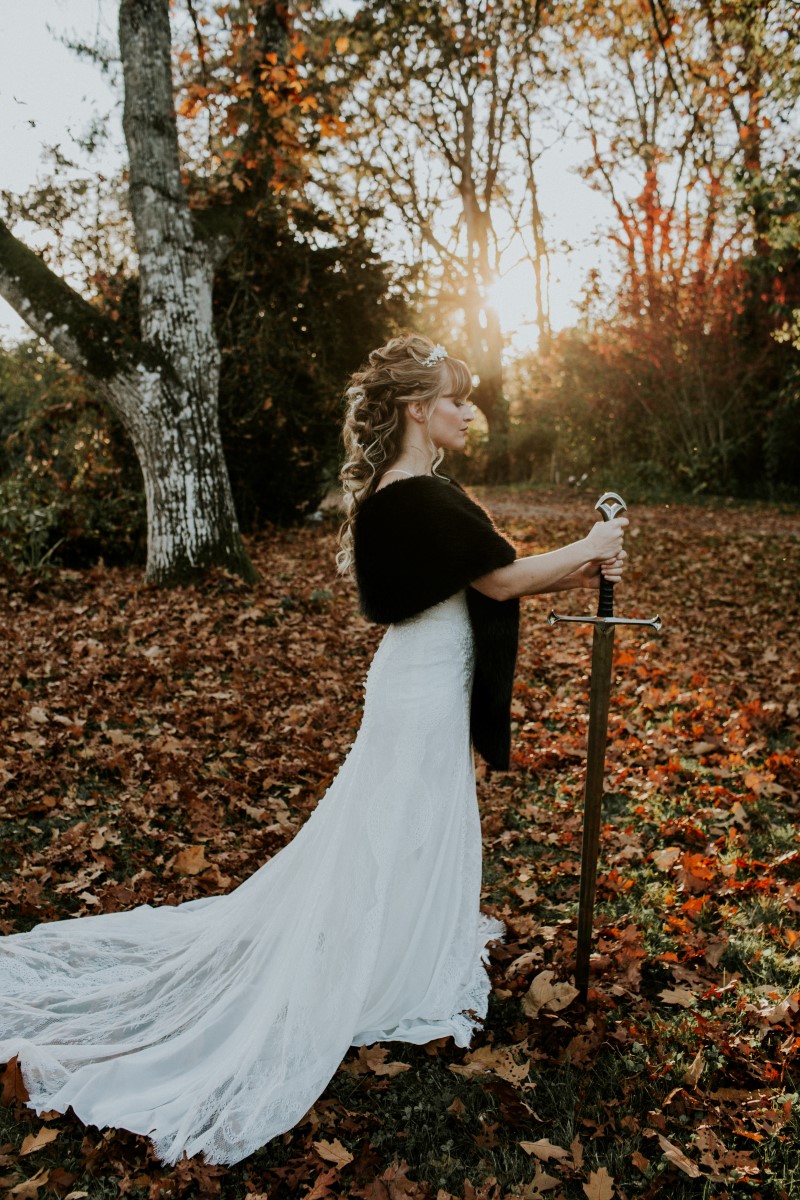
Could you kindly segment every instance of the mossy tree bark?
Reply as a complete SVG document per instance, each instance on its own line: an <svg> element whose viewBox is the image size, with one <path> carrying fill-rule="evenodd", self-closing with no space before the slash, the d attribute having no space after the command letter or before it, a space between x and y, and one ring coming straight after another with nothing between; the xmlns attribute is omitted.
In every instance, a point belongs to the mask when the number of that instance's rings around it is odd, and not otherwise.
<svg viewBox="0 0 800 1200"><path fill-rule="evenodd" d="M193 221L181 181L170 62L169 0L121 0L119 28L125 91L123 123L129 158L130 204L139 259L140 339L121 338L118 328L68 286L0 222L0 291L32 328L72 365L91 376L130 434L142 469L148 512L147 580L159 584L181 583L214 566L225 567L250 580L256 577L240 538L218 424L219 352L213 327L212 288L214 268L225 246L203 238Z"/></svg>

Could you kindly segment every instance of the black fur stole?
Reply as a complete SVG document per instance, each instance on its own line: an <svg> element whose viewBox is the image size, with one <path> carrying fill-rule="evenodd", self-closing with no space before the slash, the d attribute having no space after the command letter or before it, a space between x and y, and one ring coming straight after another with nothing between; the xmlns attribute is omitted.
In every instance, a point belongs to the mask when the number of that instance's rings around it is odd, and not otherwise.
<svg viewBox="0 0 800 1200"><path fill-rule="evenodd" d="M516 559L515 547L497 531L490 516L456 481L426 475L402 479L372 494L360 507L353 525L355 571L362 614L379 624L388 624L416 615L465 588L475 647L475 667L471 703L471 735L476 749L493 768L508 769L510 754L510 706L518 643L519 600L496 601L468 586L473 580Z"/></svg>

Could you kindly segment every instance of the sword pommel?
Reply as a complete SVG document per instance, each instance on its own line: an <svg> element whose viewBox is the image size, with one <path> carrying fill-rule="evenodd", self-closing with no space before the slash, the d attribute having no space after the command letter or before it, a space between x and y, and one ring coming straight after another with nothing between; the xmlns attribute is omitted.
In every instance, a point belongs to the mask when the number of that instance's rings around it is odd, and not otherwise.
<svg viewBox="0 0 800 1200"><path fill-rule="evenodd" d="M606 521L618 516L623 511L627 511L627 506L624 501L617 493L611 492L606 492L600 497L594 508L598 510Z"/></svg>

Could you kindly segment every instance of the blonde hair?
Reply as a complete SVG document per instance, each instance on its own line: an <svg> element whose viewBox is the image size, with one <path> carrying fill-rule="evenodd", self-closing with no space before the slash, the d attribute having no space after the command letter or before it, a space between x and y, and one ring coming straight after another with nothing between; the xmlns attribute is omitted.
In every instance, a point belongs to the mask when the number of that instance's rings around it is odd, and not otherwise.
<svg viewBox="0 0 800 1200"><path fill-rule="evenodd" d="M471 372L462 360L444 356L429 366L422 365L434 349L434 343L422 334L393 337L387 344L371 352L367 363L352 376L345 392L347 405L342 434L346 458L339 475L344 493L345 520L339 529L337 563L339 574L349 574L353 560L352 524L361 505L375 490L382 474L399 457L405 428L402 408L412 402L420 402L425 409L426 428L438 400L447 393L465 400L472 388ZM430 447L434 451L432 468L434 473L443 456L443 449L437 449L429 437Z"/></svg>

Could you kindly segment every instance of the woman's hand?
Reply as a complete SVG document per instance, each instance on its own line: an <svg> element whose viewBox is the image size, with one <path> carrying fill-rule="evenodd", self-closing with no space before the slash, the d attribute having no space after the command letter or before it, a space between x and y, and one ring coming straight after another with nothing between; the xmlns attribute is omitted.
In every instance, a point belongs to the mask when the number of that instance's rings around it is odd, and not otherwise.
<svg viewBox="0 0 800 1200"><path fill-rule="evenodd" d="M596 522L584 540L587 548L589 558L598 565L619 555L622 549L625 528L629 523L629 518L623 516L613 518L607 521L600 521Z"/></svg>
<svg viewBox="0 0 800 1200"><path fill-rule="evenodd" d="M583 581L583 586L599 591L601 575L614 584L620 583L625 566L624 561L628 556L627 552L623 549L615 557L599 561L593 561L586 564L579 573Z"/></svg>

